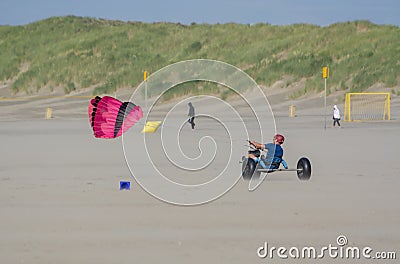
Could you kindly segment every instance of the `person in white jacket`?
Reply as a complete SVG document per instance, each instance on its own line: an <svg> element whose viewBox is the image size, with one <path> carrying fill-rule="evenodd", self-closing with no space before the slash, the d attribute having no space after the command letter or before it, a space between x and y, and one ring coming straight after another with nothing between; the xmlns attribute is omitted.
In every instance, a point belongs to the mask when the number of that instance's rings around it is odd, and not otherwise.
<svg viewBox="0 0 400 264"><path fill-rule="evenodd" d="M333 126L334 128L337 122L338 126L339 127L341 126L339 120L341 119L340 112L337 106L338 105L334 105L333 110Z"/></svg>

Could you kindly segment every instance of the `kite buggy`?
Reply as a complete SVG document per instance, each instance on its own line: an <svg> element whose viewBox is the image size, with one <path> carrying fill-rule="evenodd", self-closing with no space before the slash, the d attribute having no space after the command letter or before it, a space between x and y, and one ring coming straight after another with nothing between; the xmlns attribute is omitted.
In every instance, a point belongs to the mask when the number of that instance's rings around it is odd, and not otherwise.
<svg viewBox="0 0 400 264"><path fill-rule="evenodd" d="M253 176L255 179L260 178L261 173L270 173L278 171L296 171L299 180L309 180L311 176L311 164L308 158L303 157L298 160L296 168L288 168L286 162L282 159L278 162L265 162L265 158L264 155L261 155L262 149L260 146L261 144L248 140L249 144L248 157L243 156L241 161L242 165L242 177L246 180L250 180ZM280 168L281 163L286 168Z"/></svg>

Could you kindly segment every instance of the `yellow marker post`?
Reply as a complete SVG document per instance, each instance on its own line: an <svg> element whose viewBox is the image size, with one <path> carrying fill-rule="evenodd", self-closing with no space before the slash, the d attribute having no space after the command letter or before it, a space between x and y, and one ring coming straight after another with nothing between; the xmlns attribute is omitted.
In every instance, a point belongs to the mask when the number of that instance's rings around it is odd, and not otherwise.
<svg viewBox="0 0 400 264"><path fill-rule="evenodd" d="M326 111L327 105L327 79L329 76L329 68L326 66L324 66L322 70L322 77L324 78L325 88L324 107L325 105L325 115L324 128L326 131L326 119L327 109Z"/></svg>
<svg viewBox="0 0 400 264"><path fill-rule="evenodd" d="M45 115L45 119L51 119L52 117L52 112L53 112L52 108L47 108L46 111Z"/></svg>
<svg viewBox="0 0 400 264"><path fill-rule="evenodd" d="M296 106L292 105L290 105L290 110L289 108L290 114L289 116L291 117L295 117Z"/></svg>
<svg viewBox="0 0 400 264"><path fill-rule="evenodd" d="M147 107L147 80L148 72L146 71L143 72L143 77L145 84L145 107Z"/></svg>
<svg viewBox="0 0 400 264"><path fill-rule="evenodd" d="M325 66L324 68L323 66L322 76L325 80L326 79L329 77L329 68Z"/></svg>

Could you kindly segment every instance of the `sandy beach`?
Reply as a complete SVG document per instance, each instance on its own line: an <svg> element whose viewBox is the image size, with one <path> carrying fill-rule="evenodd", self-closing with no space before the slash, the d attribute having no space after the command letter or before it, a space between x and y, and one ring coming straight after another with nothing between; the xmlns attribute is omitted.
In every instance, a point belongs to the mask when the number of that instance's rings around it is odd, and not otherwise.
<svg viewBox="0 0 400 264"><path fill-rule="evenodd" d="M270 257L260 258L257 254L258 249L266 243L271 247L310 247L321 248L330 244L337 246L338 235L346 236L349 246L363 248L369 246L376 252L396 252L400 258L400 191L399 135L400 127L400 101L397 97L392 100L392 120L388 122L342 123L343 128L332 128L329 108L328 127L324 130L323 103L321 97L298 101L295 119L288 116L290 101L278 104L279 93L269 95L277 130L286 136L285 158L291 168L302 155L308 157L312 164L312 178L308 181L299 181L295 173L284 172L269 174L259 188L252 192L248 192L248 182L241 180L226 194L212 202L197 206L178 206L163 202L150 195L135 182L125 160L121 139L101 140L94 138L87 117L87 99L48 99L17 101L1 101L0 140L1 165L0 170L0 258L2 263L177 263L364 263L365 259L330 258L327 253L323 260ZM219 112L218 107L204 99L201 104L195 104L200 111ZM165 157L158 151L153 152L165 172L176 170L173 165L163 162ZM207 134L213 127L199 119L194 133ZM181 141L187 146L194 135L187 124L183 129ZM131 190L119 191L119 181L131 181ZM210 165L211 169L224 166L222 157L216 156L215 162ZM53 119L44 120L46 107L54 108ZM397 260L367 260L371 263L396 263ZM145 177L153 177L146 172L139 167L139 174ZM138 126L127 133L129 137L142 128ZM195 181L208 176L197 173ZM215 128L212 135L218 139L219 131ZM241 157L235 153L238 166ZM338 106L343 112L343 103ZM247 147L242 146L244 155ZM330 107L334 101L328 101Z"/></svg>

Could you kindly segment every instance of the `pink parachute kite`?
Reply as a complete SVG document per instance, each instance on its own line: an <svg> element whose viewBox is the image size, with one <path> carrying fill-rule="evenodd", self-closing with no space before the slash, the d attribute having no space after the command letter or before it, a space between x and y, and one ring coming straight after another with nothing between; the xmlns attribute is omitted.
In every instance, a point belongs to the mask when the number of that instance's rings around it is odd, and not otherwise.
<svg viewBox="0 0 400 264"><path fill-rule="evenodd" d="M101 97L97 96L91 100L88 109L89 120L95 136L97 138L115 138L120 136L136 123L140 119L143 117L142 109L138 106L130 102L122 102L114 98L107 96Z"/></svg>

